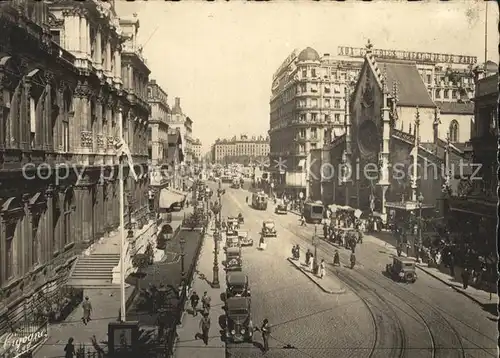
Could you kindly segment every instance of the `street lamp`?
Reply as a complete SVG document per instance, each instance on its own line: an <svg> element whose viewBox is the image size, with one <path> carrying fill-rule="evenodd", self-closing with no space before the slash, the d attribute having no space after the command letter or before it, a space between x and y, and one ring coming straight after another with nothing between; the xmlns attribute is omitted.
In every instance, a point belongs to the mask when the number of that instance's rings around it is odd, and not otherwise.
<svg viewBox="0 0 500 358"><path fill-rule="evenodd" d="M313 266L313 270L314 274L317 274L318 270L317 251L318 242L317 229L317 225L315 225L314 230L314 234L312 238L312 244L314 247Z"/></svg>
<svg viewBox="0 0 500 358"><path fill-rule="evenodd" d="M181 282L185 282L185 267L184 263L185 251L185 242L184 238L182 238L180 239L181 259Z"/></svg>
<svg viewBox="0 0 500 358"><path fill-rule="evenodd" d="M212 287L215 288L220 288L219 277L218 254L218 241L220 237L219 236L221 235L217 226L213 234L214 242L214 253L213 270L213 274ZM219 201L212 206L212 211L216 217L218 213L219 215L219 224L220 222L221 209L220 198L220 191L219 194Z"/></svg>
<svg viewBox="0 0 500 358"><path fill-rule="evenodd" d="M424 198L422 194L420 193L417 199L418 203L419 211L419 216L418 235L418 241L416 247L416 256L417 262L419 259L420 250L422 243L422 231L423 227L422 222L422 210L423 202Z"/></svg>

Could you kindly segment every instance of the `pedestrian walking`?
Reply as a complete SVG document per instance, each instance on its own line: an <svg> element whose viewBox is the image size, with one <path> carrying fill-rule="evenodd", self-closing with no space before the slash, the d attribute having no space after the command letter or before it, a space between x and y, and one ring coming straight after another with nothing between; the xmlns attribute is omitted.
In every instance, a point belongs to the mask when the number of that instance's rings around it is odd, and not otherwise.
<svg viewBox="0 0 500 358"><path fill-rule="evenodd" d="M72 358L76 355L75 348L74 343L73 345L74 339L72 338L73 337L69 338L67 343L64 349L65 354L65 358Z"/></svg>
<svg viewBox="0 0 500 358"><path fill-rule="evenodd" d="M211 298L206 291L205 291L202 298L202 305L204 313L209 314L211 305Z"/></svg>
<svg viewBox="0 0 500 358"><path fill-rule="evenodd" d="M300 220L300 226L307 226L305 220L304 216L302 214L299 220Z"/></svg>
<svg viewBox="0 0 500 358"><path fill-rule="evenodd" d="M193 316L197 316L198 312L197 310L197 306L199 302L199 298L200 299L196 292L197 291L193 291L193 292L190 298L192 310L193 310Z"/></svg>
<svg viewBox="0 0 500 358"><path fill-rule="evenodd" d="M271 332L271 328L268 320L267 318L263 320L263 323L260 329L262 335L263 343L263 348L264 352L270 351L269 350L269 340Z"/></svg>
<svg viewBox="0 0 500 358"><path fill-rule="evenodd" d="M207 345L208 345L209 336L209 332L211 323L208 313L204 313L203 316L200 321L200 327L202 339L206 346Z"/></svg>
<svg viewBox="0 0 500 358"><path fill-rule="evenodd" d="M323 278L325 274L325 263L323 259L322 258L320 265L320 278Z"/></svg>
<svg viewBox="0 0 500 358"><path fill-rule="evenodd" d="M461 275L462 277L463 285L463 289L467 289L468 287L469 282L470 278L470 273L468 268L464 268Z"/></svg>
<svg viewBox="0 0 500 358"><path fill-rule="evenodd" d="M309 269L312 273L313 272L314 266L314 256L311 252L310 256L309 265Z"/></svg>
<svg viewBox="0 0 500 358"><path fill-rule="evenodd" d="M333 265L336 266L340 266L340 259L338 250L335 250L335 252L333 260Z"/></svg>
<svg viewBox="0 0 500 358"><path fill-rule="evenodd" d="M82 304L83 314L82 321L86 326L88 323L91 319L92 306L88 296L86 296L84 301Z"/></svg>
<svg viewBox="0 0 500 358"><path fill-rule="evenodd" d="M312 254L310 250L308 249L305 255L306 259L305 262L307 267L308 266L310 265L310 261Z"/></svg>

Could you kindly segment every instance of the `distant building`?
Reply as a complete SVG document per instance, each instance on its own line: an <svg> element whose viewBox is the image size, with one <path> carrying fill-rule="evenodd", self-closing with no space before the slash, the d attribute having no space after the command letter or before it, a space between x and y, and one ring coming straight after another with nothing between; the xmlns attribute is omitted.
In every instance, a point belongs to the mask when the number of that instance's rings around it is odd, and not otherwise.
<svg viewBox="0 0 500 358"><path fill-rule="evenodd" d="M193 161L198 163L202 161L202 144L200 140L199 139L195 139L192 144L192 149Z"/></svg>
<svg viewBox="0 0 500 358"><path fill-rule="evenodd" d="M261 136L257 137L249 137L245 135L240 135L240 138L234 137L230 139L217 139L212 147L212 161L219 164L234 163L238 163L247 165L256 161L263 161L268 159L269 151L269 137L265 137Z"/></svg>
<svg viewBox="0 0 500 358"><path fill-rule="evenodd" d="M151 80L148 85L148 102L151 106L151 116L149 120L149 156L151 161L150 180L150 185L157 187L161 187L166 185L167 181L161 174L162 165L166 165L168 158L168 118L169 114L168 97L167 93L157 84L155 80Z"/></svg>
<svg viewBox="0 0 500 358"><path fill-rule="evenodd" d="M192 119L185 114L182 109L180 103L180 98L176 96L175 102L170 114L169 123L169 128L178 128L180 131L182 137L182 141L184 146L183 150L184 154L184 162L189 165L193 159L193 151L192 147L193 141L193 123Z"/></svg>
<svg viewBox="0 0 500 358"><path fill-rule="evenodd" d="M338 56L327 54L320 56L317 51L309 47L300 52L296 50L292 52L277 70L273 77L270 104L270 161L280 161L286 163L282 168L270 168L275 171L272 175L277 189L295 193L303 192L308 197L308 177L307 170L311 161L310 150L322 148L325 138L325 131L330 130L333 138L341 136L344 132L345 112L344 106L346 86L356 82L360 74L366 52L365 48L344 47L339 47ZM442 101L442 121L449 121L449 127L455 118L459 125L451 128L458 141L466 141L470 130L471 108L470 100L474 93L472 67L477 61L476 57L468 56L410 52L404 51L371 49L374 58L391 61L403 60L415 63L417 85L408 83L408 91L415 85L429 93L429 102ZM464 103L458 107L453 107L452 103ZM446 135L448 128L443 130L442 137ZM432 137L432 124L428 133Z"/></svg>

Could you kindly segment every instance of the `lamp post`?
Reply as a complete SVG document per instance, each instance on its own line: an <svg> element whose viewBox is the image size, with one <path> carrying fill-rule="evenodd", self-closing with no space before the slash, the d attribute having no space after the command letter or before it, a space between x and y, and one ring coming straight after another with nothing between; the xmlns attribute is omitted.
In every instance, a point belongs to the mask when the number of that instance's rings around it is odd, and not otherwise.
<svg viewBox="0 0 500 358"><path fill-rule="evenodd" d="M214 250L213 273L213 278L211 286L214 288L220 288L219 276L218 255L218 242L220 234L219 230L217 226L213 234L214 242ZM221 210L220 197L220 190L218 193L219 201L212 206L212 211L216 217L219 213L219 223L220 221Z"/></svg>
<svg viewBox="0 0 500 358"><path fill-rule="evenodd" d="M313 270L314 274L317 274L318 270L317 251L318 242L317 231L317 225L315 224L313 237L312 238L312 244L314 247L313 267Z"/></svg>
<svg viewBox="0 0 500 358"><path fill-rule="evenodd" d="M184 282L185 278L185 266L184 262L185 252L185 242L184 238L182 238L180 239L181 259L181 282Z"/></svg>
<svg viewBox="0 0 500 358"><path fill-rule="evenodd" d="M416 248L416 256L417 262L419 259L420 250L422 243L422 231L423 227L422 222L422 207L424 198L422 194L420 193L417 199L418 200L419 214L418 236L418 238Z"/></svg>

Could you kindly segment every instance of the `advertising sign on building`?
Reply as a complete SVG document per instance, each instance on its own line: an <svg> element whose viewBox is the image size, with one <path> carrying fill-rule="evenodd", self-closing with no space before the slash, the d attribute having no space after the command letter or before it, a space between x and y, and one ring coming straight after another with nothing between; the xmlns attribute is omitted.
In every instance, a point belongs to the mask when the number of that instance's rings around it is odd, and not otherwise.
<svg viewBox="0 0 500 358"><path fill-rule="evenodd" d="M48 327L48 323L47 323L30 333L21 332L9 333L1 337L0 338L0 357L5 358L20 358L26 355L28 355L47 340L49 335Z"/></svg>
<svg viewBox="0 0 500 358"><path fill-rule="evenodd" d="M418 52L394 50L372 49L371 52L376 57L391 59L407 60L424 63L448 63L469 65L473 65L477 63L477 56L467 56L450 54L446 54L422 52ZM338 56L355 57L359 58L366 56L366 48L360 48L341 46L338 49Z"/></svg>

